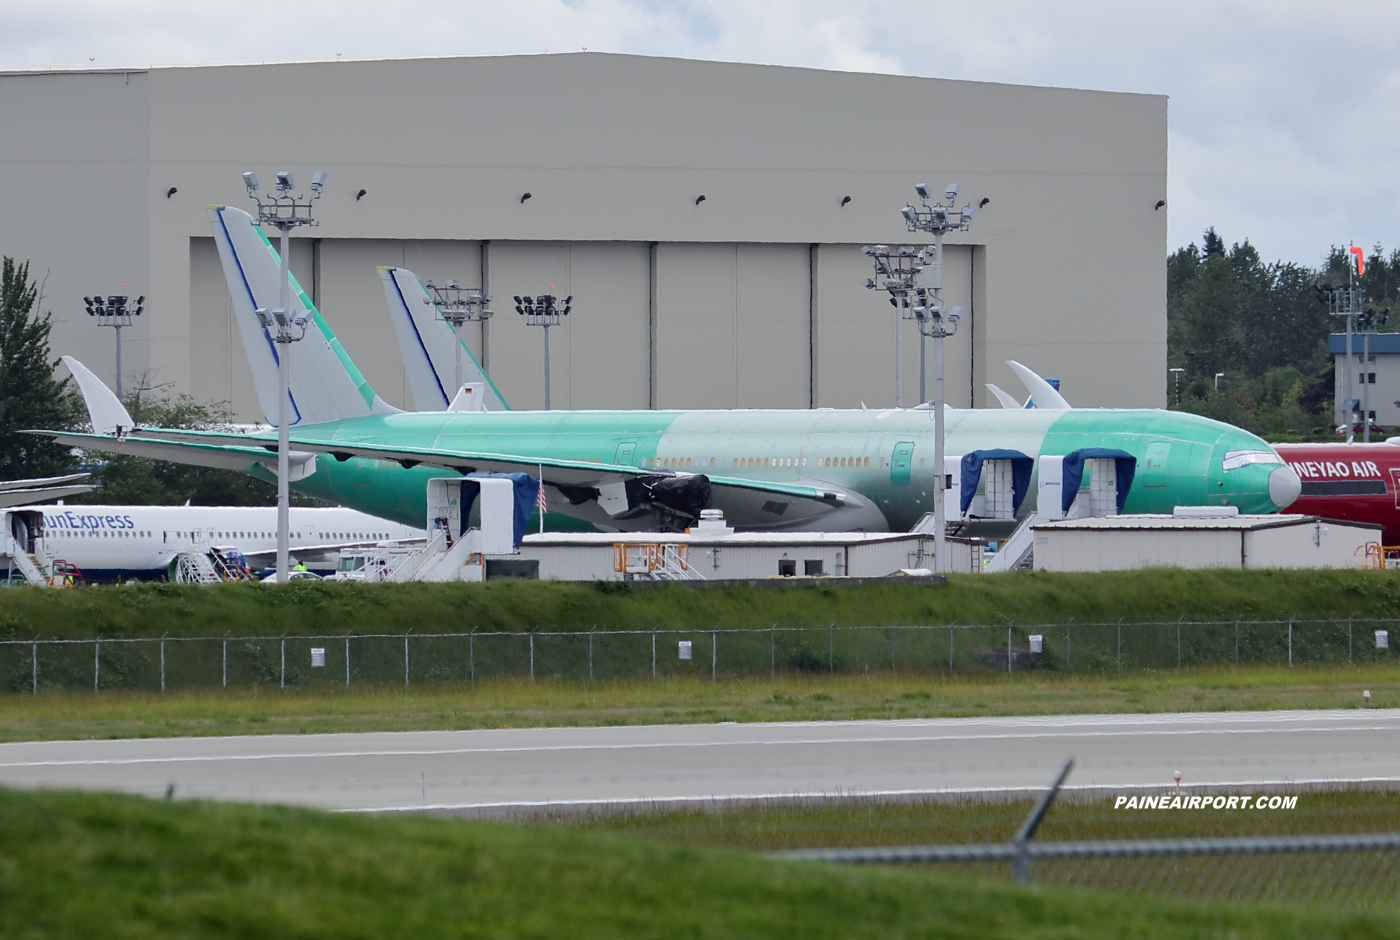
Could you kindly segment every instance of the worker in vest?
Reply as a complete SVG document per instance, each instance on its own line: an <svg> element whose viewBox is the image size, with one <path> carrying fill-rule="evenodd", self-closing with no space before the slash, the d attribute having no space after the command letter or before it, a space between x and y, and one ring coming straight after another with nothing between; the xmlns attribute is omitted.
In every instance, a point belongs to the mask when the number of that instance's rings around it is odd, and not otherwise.
<svg viewBox="0 0 1400 940"><path fill-rule="evenodd" d="M305 564L299 561L293 567L294 571L304 572L309 570Z"/></svg>

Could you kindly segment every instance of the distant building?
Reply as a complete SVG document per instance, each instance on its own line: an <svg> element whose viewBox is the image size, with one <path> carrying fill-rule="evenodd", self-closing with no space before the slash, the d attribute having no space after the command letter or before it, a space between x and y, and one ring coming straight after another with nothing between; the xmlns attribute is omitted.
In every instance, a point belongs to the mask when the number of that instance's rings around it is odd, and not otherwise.
<svg viewBox="0 0 1400 940"><path fill-rule="evenodd" d="M204 205L250 206L240 173L255 170L268 189L277 170L291 170L302 187L317 169L330 175L315 227L296 230L291 269L376 390L390 404L412 406L376 266L391 265L494 292L496 317L463 333L513 408L542 406L542 335L514 312L511 295L573 295L573 315L552 334L552 404L557 408L887 407L894 404L895 313L885 293L863 288L872 266L861 245L918 243L899 216L916 183L962 184L958 202L979 208L970 231L949 236L944 275L947 303L965 307L961 328L947 346L947 401L959 407L990 404L986 381L1025 397L1004 359L1059 378L1076 406L1162 406L1166 403L1167 97L598 53L562 54L183 67L33 68L0 72L1 252L31 262L54 316L53 352L74 355L110 382L114 339L84 314L85 293L145 295L145 315L123 334L125 388L142 374L203 401L229 400L239 420L261 419ZM919 334L905 324L905 403L918 400Z"/></svg>
<svg viewBox="0 0 1400 940"><path fill-rule="evenodd" d="M1335 367L1335 421L1338 426L1345 425L1346 375L1350 370L1355 415L1367 410L1373 425L1389 430L1400 427L1400 333L1353 334L1351 363L1348 370L1345 333L1334 333L1329 336L1329 351L1333 355ZM1354 420L1359 428L1362 422L1357 416ZM1363 356L1369 356L1369 361L1363 363Z"/></svg>

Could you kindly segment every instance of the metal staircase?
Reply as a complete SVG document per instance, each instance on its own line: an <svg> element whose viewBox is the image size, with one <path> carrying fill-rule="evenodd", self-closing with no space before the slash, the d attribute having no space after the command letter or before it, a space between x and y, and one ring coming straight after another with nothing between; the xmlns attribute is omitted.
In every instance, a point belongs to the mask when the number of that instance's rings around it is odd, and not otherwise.
<svg viewBox="0 0 1400 940"><path fill-rule="evenodd" d="M986 563L982 571L988 573L1028 569L1032 566L1034 555L1034 536L1033 527L1042 521L1039 511L1032 511L1024 518L1011 535L1002 541L997 552Z"/></svg>
<svg viewBox="0 0 1400 940"><path fill-rule="evenodd" d="M224 580L217 571L208 555L197 551L186 551L176 556L175 560L174 581L181 583L208 584L218 584Z"/></svg>

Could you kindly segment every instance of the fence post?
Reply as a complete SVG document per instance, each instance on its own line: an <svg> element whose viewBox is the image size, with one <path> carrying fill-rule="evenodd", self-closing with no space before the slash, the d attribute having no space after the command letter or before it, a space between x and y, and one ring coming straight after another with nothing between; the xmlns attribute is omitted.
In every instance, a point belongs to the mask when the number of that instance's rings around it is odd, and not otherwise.
<svg viewBox="0 0 1400 940"><path fill-rule="evenodd" d="M1011 649L1012 639L1012 633L1014 622L1014 618L1010 624L1008 624L1007 633L1008 674L1012 673L1012 653Z"/></svg>
<svg viewBox="0 0 1400 940"><path fill-rule="evenodd" d="M222 687L227 688L227 632L225 637L222 641L222 661L221 665L222 679Z"/></svg>
<svg viewBox="0 0 1400 940"><path fill-rule="evenodd" d="M594 629L589 635L589 680L593 682L594 676L594 631L596 631L596 623Z"/></svg>
<svg viewBox="0 0 1400 940"><path fill-rule="evenodd" d="M1071 655L1071 629L1068 623L1066 625L1066 661L1065 663L1066 669L1070 669Z"/></svg>
<svg viewBox="0 0 1400 940"><path fill-rule="evenodd" d="M712 631L712 681L717 681L717 631Z"/></svg>
<svg viewBox="0 0 1400 940"><path fill-rule="evenodd" d="M1237 619L1234 624L1235 630L1235 639L1234 662L1235 667L1238 668L1239 664L1239 635L1240 623Z"/></svg>
<svg viewBox="0 0 1400 940"><path fill-rule="evenodd" d="M345 639L345 680L347 687L350 685L350 637L348 633Z"/></svg>
<svg viewBox="0 0 1400 940"><path fill-rule="evenodd" d="M160 689L163 693L166 689L166 672L165 649L165 640L163 636L160 641Z"/></svg>
<svg viewBox="0 0 1400 940"><path fill-rule="evenodd" d="M1288 643L1289 665L1291 668L1293 665L1293 621L1290 617L1288 628Z"/></svg>
<svg viewBox="0 0 1400 940"><path fill-rule="evenodd" d="M775 678L776 674L776 655L775 638L776 622L770 629L770 676Z"/></svg>
<svg viewBox="0 0 1400 940"><path fill-rule="evenodd" d="M1353 648L1352 644L1353 628L1353 622L1354 614L1348 618L1348 660L1349 664L1353 662Z"/></svg>
<svg viewBox="0 0 1400 940"><path fill-rule="evenodd" d="M834 621L829 626L829 672L834 674Z"/></svg>
<svg viewBox="0 0 1400 940"><path fill-rule="evenodd" d="M280 662L281 660L279 687L285 689L285 634L280 642ZM162 692L164 689L164 645L162 641Z"/></svg>
<svg viewBox="0 0 1400 940"><path fill-rule="evenodd" d="M469 675L471 682L475 683L474 652L474 627L472 632L469 636Z"/></svg>
<svg viewBox="0 0 1400 940"><path fill-rule="evenodd" d="M530 663L530 677L532 681L535 679L535 651L534 634L530 632L529 637Z"/></svg>
<svg viewBox="0 0 1400 940"><path fill-rule="evenodd" d="M1177 628L1178 663L1178 669L1180 669L1182 665L1182 652L1181 631L1182 617L1179 617Z"/></svg>
<svg viewBox="0 0 1400 940"><path fill-rule="evenodd" d="M1117 669L1121 672L1121 634L1122 618L1120 618L1117 627Z"/></svg>
<svg viewBox="0 0 1400 940"><path fill-rule="evenodd" d="M409 632L406 631L404 639L404 663L405 687L409 685L410 678L409 667Z"/></svg>
<svg viewBox="0 0 1400 940"><path fill-rule="evenodd" d="M896 641L898 625L898 620L891 629L891 664L892 674L896 669Z"/></svg>
<svg viewBox="0 0 1400 940"><path fill-rule="evenodd" d="M656 640L656 634L654 631L651 636L652 666L652 677L654 681L657 676Z"/></svg>
<svg viewBox="0 0 1400 940"><path fill-rule="evenodd" d="M99 677L100 637L95 641L94 658L94 683L93 688L96 693L99 689Z"/></svg>
<svg viewBox="0 0 1400 940"><path fill-rule="evenodd" d="M32 648L32 692L37 695L37 678L38 674L37 663L37 642L34 642Z"/></svg>
<svg viewBox="0 0 1400 940"><path fill-rule="evenodd" d="M949 626L950 633L949 642L949 667L950 671L954 670L954 644L955 626L956 620L954 623Z"/></svg>

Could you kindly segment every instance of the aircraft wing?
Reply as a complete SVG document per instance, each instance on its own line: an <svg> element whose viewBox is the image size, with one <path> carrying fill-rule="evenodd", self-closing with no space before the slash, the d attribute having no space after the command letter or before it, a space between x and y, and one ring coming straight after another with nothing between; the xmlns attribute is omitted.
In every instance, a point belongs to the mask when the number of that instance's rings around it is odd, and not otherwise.
<svg viewBox="0 0 1400 940"><path fill-rule="evenodd" d="M147 438L133 434L120 438L98 434L75 432L34 431L28 432L50 437L59 443L80 448L178 463L247 472L257 465L276 473L275 443L271 453L263 447L249 446L245 437L241 445L228 445ZM294 452L290 454L293 480L306 476L314 469L314 454L307 452ZM227 435L237 440L239 435Z"/></svg>
<svg viewBox="0 0 1400 940"><path fill-rule="evenodd" d="M466 474L484 472L525 472L540 477L543 484L577 510L572 513L604 525L647 515L658 507L694 520L702 508L720 508L732 526L768 528L801 527L834 510L852 507L874 522L861 521L858 527L869 528L879 525L878 513L865 497L853 491L814 480L791 483L755 480L567 459L313 439L293 429L291 443L302 460L322 453L342 462L354 458L394 462L405 468L424 466ZM254 463L267 467L275 466L276 441L268 437L220 432L150 429L142 428L122 439L63 432L47 432L63 443L171 461L246 470Z"/></svg>

